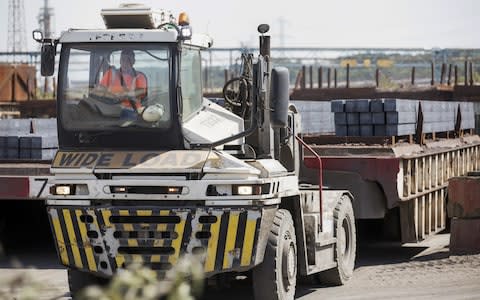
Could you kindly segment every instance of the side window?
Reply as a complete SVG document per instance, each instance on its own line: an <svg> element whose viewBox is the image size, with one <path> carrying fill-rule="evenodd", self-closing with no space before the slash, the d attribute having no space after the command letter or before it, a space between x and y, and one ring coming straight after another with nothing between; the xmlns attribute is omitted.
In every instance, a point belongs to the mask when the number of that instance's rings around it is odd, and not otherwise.
<svg viewBox="0 0 480 300"><path fill-rule="evenodd" d="M201 107L202 100L201 71L201 63L200 50L185 48L182 49L181 62L181 83L183 103L183 117L187 118L196 110Z"/></svg>
<svg viewBox="0 0 480 300"><path fill-rule="evenodd" d="M88 80L90 72L90 67L88 63L87 63L91 53L87 51L76 49L72 49L70 53L70 59L67 67L68 69L65 85L65 93L67 99L72 98L77 98L81 99L84 95L88 95L89 89L89 82ZM83 64L76 63L82 60Z"/></svg>

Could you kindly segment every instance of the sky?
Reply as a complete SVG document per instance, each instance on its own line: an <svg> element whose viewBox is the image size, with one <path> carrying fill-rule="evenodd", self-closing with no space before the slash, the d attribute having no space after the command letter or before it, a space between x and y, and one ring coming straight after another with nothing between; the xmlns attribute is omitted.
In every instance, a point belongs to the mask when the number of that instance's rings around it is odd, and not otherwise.
<svg viewBox="0 0 480 300"><path fill-rule="evenodd" d="M214 47L237 47L244 46L255 47L258 42L257 26L261 23L269 23L271 28L272 46L301 47L382 47L405 48L480 48L480 29L478 17L480 16L480 1L476 0L307 0L284 1L275 0L257 0L229 1L225 0L155 1L139 0L127 1L105 0L49 0L49 4L54 10L54 31L57 35L69 28L105 28L99 11L103 8L110 8L126 2L144 3L148 6L166 9L177 15L183 11L187 12L194 31L209 34L214 40ZM31 38L31 31L38 27L37 17L44 0L24 0L28 51L36 50L36 44ZM8 0L0 0L0 51L7 51L8 21Z"/></svg>

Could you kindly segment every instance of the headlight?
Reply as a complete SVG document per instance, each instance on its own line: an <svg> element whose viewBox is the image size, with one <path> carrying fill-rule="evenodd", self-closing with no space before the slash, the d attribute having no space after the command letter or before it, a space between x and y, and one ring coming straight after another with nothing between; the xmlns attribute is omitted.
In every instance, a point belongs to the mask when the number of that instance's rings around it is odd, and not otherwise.
<svg viewBox="0 0 480 300"><path fill-rule="evenodd" d="M57 184L59 185L54 185L50 187L50 194L55 195L87 195L89 194L88 190L88 186L85 184Z"/></svg>
<svg viewBox="0 0 480 300"><path fill-rule="evenodd" d="M50 193L53 195L70 195L74 193L74 186L72 185L53 185L50 189Z"/></svg>
<svg viewBox="0 0 480 300"><path fill-rule="evenodd" d="M206 196L227 196L231 195L236 196L244 196L270 194L270 182L265 184L255 184L231 185L227 184L215 185L209 185L206 192Z"/></svg>
<svg viewBox="0 0 480 300"><path fill-rule="evenodd" d="M232 195L261 195L262 193L262 185L233 185L232 188Z"/></svg>
<svg viewBox="0 0 480 300"><path fill-rule="evenodd" d="M253 191L253 187L251 186L236 186L234 190L233 189L233 194L240 195L252 195Z"/></svg>

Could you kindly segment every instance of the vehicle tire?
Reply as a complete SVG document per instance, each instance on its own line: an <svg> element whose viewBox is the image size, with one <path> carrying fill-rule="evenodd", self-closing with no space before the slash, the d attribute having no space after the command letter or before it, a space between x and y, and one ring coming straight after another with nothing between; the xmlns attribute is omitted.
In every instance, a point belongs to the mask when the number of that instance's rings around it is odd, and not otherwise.
<svg viewBox="0 0 480 300"><path fill-rule="evenodd" d="M294 224L291 215L287 210L279 209L276 213L271 229L269 233L263 262L255 268L252 272L254 299L259 300L289 300L294 299L297 273L297 248Z"/></svg>
<svg viewBox="0 0 480 300"><path fill-rule="evenodd" d="M89 273L73 269L68 269L68 279L69 287L72 299L77 299L82 290L88 286L95 285L105 285L108 281L107 279L101 278Z"/></svg>
<svg viewBox="0 0 480 300"><path fill-rule="evenodd" d="M6 225L7 221L6 220L6 216L2 215L0 215L0 258L5 255L6 247L6 235L7 237Z"/></svg>
<svg viewBox="0 0 480 300"><path fill-rule="evenodd" d="M356 234L354 213L350 199L348 196L343 196L335 208L333 215L334 219L334 235L337 239L335 246L334 254L337 265L335 268L322 272L317 275L319 280L322 284L333 285L344 285L352 276L355 262L356 250Z"/></svg>

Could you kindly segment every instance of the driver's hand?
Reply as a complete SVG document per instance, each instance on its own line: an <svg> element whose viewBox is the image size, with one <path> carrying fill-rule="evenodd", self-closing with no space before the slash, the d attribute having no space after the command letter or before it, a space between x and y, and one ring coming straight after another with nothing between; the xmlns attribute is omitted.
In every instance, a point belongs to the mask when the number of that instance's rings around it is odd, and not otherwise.
<svg viewBox="0 0 480 300"><path fill-rule="evenodd" d="M136 91L128 91L126 92L125 92L124 96L127 97L132 98L136 98L137 96L135 92Z"/></svg>

